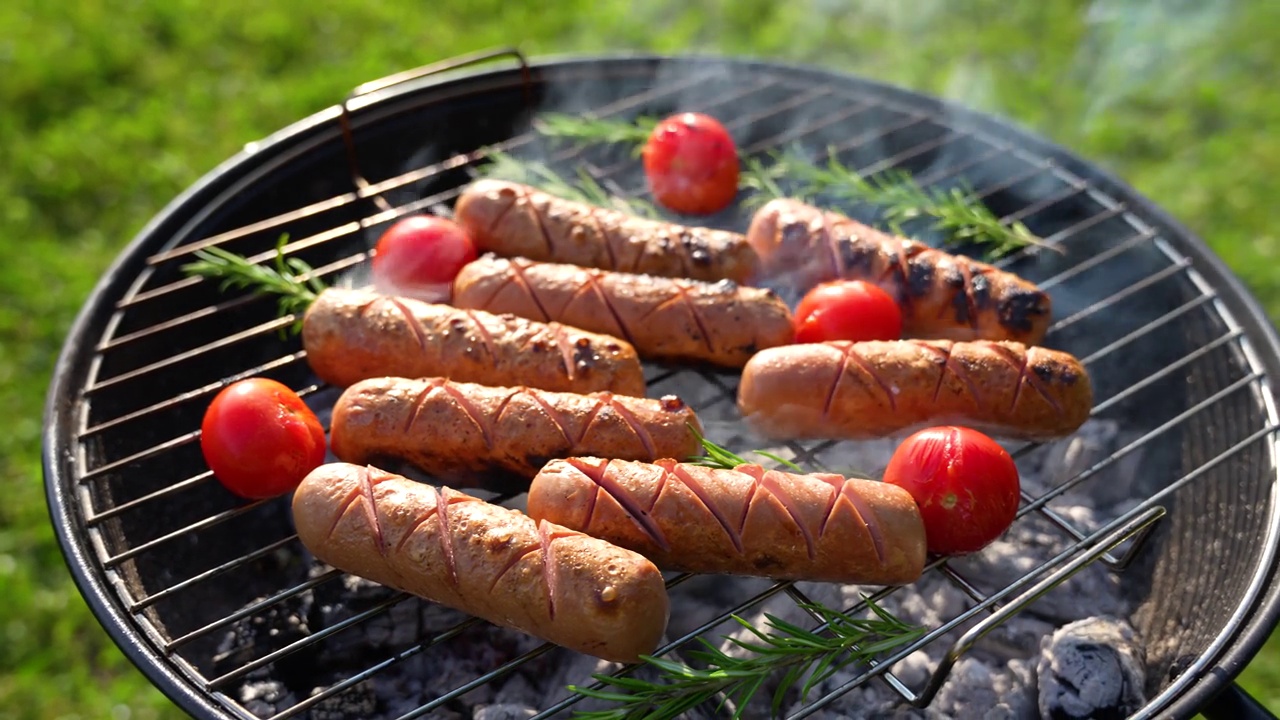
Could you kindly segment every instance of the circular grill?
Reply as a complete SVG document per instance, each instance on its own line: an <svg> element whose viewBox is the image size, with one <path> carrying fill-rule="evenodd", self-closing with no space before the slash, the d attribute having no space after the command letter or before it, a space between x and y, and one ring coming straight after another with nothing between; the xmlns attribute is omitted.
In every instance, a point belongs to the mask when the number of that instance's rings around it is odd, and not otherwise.
<svg viewBox="0 0 1280 720"><path fill-rule="evenodd" d="M329 281L362 273L372 241L396 217L419 211L446 212L473 169L495 148L546 160L571 174L581 167L619 196L642 194L643 178L624 149L550 145L529 130L532 115L545 109L618 118L696 109L719 115L749 154L796 143L814 153L831 148L845 164L867 174L890 168L909 170L927 187L967 182L1003 221L1020 221L1058 250L1025 250L998 262L1051 292L1056 316L1045 344L1072 352L1085 363L1095 383L1094 418L1123 428L1123 443L1044 492L1027 492L1016 524L1047 521L1057 534L1053 553L1034 567L992 587L957 563L933 561L925 572L963 589L970 602L907 649L810 698L800 715L818 712L854 688L881 682L918 707L929 703L970 646L1085 566L1100 565L1116 578L1148 650L1148 704L1139 716L1195 714L1252 658L1276 622L1276 412L1269 384L1280 364L1276 337L1259 308L1204 244L1128 187L1071 154L1004 122L907 91L813 68L705 57L602 57L550 59L531 64L512 52L482 55L370 84L349 99L249 146L176 199L139 234L101 281L69 334L48 395L45 470L52 519L79 587L110 634L157 685L188 711L204 717L415 717L457 706L468 694L566 650L510 642L513 635L468 618L385 638L392 621L430 604L401 594L349 588L343 573L317 568L293 535L287 498L244 503L223 492L202 461L198 441L199 420L212 395L231 381L250 376L273 377L299 390L323 416L336 393L311 375L297 337L281 335L295 319L277 317L274 301L182 275L196 249L213 245L269 262L280 233L289 233L285 254L304 259ZM650 397L675 390L697 409L712 438L741 453L755 448L737 425L732 372L646 365ZM409 662L478 645L494 648L485 671L453 679L447 691L389 702L386 689ZM1088 491L1137 458L1133 497L1123 513L1085 525L1054 509L1068 493ZM672 634L660 652L676 659L734 614L783 597L804 601L802 586L760 584ZM924 683L906 683L894 674L894 661L929 645L953 651ZM836 465L844 442L790 444L797 463ZM750 213L732 208L704 223L744 231ZM1053 448L1029 445L1013 449L1020 465L1044 463ZM683 611L677 590L700 579L672 574L673 618ZM337 597L346 613L317 620L317 606ZM505 55L508 63L478 73L459 66ZM580 699L571 695L544 708L543 717L566 712ZM282 691L275 702L251 695Z"/></svg>

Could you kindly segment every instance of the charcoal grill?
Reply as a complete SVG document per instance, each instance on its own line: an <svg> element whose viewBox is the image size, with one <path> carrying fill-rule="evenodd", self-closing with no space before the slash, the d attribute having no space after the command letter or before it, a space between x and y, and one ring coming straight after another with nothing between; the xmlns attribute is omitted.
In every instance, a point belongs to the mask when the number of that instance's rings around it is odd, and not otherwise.
<svg viewBox="0 0 1280 720"><path fill-rule="evenodd" d="M989 588L940 560L926 569L964 588L973 601L969 610L927 633L910 649L949 641L951 653L925 684L910 687L894 676L890 657L809 701L799 715L814 713L863 683L888 683L909 702L925 706L972 643L1086 565L1104 562L1136 609L1130 619L1149 642L1147 717L1233 712L1249 705L1230 683L1277 624L1277 413L1270 384L1280 370L1278 339L1257 304L1201 241L1125 184L1083 160L1005 121L897 88L821 69L745 59L641 56L565 57L528 62L514 50L465 57L364 85L344 101L248 146L179 196L142 230L103 277L69 333L48 394L44 463L51 516L72 574L95 614L122 649L161 690L194 716L218 718L380 716L388 705L367 688L417 656L429 656L460 644L504 641L473 619L374 644L398 608L422 602L393 592L364 599L322 628L307 605L347 580L337 571L315 570L291 531L287 499L241 502L222 491L201 460L197 435L202 411L216 391L240 377L269 376L296 388L323 414L334 394L311 375L298 339L280 335L294 320L277 317L274 301L182 275L195 249L215 245L268 262L281 232L290 235L283 251L306 261L328 280L362 271L374 238L396 217L419 211L447 212L460 187L493 148L536 155L561 168L582 168L623 197L642 194L644 180L624 150L550 145L530 130L534 113L549 109L617 118L695 109L719 114L749 153L796 143L814 153L832 147L843 162L866 173L901 167L933 187L966 181L1004 221L1021 221L1054 248L1023 250L999 262L1052 292L1056 317L1046 343L1082 357L1096 382L1096 417L1115 419L1133 432L1118 450L1043 494L1026 494L1018 523L1035 516L1052 522L1062 538L1061 552L1003 587ZM1129 511L1096 526L1083 526L1053 510L1059 497L1089 484L1134 453L1141 453L1140 492ZM646 369L652 392L684 382L698 411L732 428L733 374L653 365ZM493 665L438 694L411 698L405 718L458 708L468 695L555 651L541 646L494 653ZM726 618L775 595L805 596L785 582L739 598L660 650L675 658ZM249 701L243 685L263 678L292 693L282 705ZM799 462L819 463L834 443L791 445ZM749 213L730 209L706 223L743 231ZM579 697L544 707L543 717L569 712ZM348 667L320 667L320 657L351 657ZM1017 447L1020 463L1043 448ZM957 641L943 634L961 625L970 629ZM247 633L260 639L247 648L234 640Z"/></svg>

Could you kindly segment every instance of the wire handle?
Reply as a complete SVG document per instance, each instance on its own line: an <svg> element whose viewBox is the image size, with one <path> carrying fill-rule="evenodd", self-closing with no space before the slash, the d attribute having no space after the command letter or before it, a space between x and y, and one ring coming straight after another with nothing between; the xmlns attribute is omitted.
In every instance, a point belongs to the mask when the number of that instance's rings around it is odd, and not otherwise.
<svg viewBox="0 0 1280 720"><path fill-rule="evenodd" d="M519 63L526 103L532 100L532 77L529 65L523 54L515 47L502 47L462 55L400 72L361 84L348 93L341 103L338 121L346 148L352 177L358 196L362 197L368 194L369 183L364 177L361 170L350 118L350 107L352 102L364 96L411 81L465 67L508 57ZM381 195L374 194L372 198L382 212L390 211L391 207Z"/></svg>

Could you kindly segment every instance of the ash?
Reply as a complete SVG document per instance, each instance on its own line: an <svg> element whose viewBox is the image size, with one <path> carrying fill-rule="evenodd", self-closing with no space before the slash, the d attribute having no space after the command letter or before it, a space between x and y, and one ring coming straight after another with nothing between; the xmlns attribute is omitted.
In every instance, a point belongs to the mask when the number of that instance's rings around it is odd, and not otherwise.
<svg viewBox="0 0 1280 720"><path fill-rule="evenodd" d="M615 671L619 666L545 644L535 639L345 574L274 606L269 616L250 618L228 629L217 656L215 676L341 623L385 601L399 599L389 609L245 676L228 694L256 716L267 717L308 702L303 718L398 718L433 703L429 717L524 720L571 697L568 685L591 685L591 674ZM1093 563L1013 616L960 655L926 709L912 707L881 677L865 677L866 668L850 666L815 686L806 701L841 692L816 718L1022 718L1090 716L1089 701L1099 713L1131 705L1134 698L1112 690L1141 688L1141 642L1123 620L1132 609L1121 593L1117 575L1101 563ZM1075 539L1038 512L1018 519L1005 535L979 553L954 560L886 596L879 604L906 622L933 631L959 618L984 596L998 592L1073 545ZM704 395L732 395L732 378L719 378L721 389L699 377L690 393L708 436L751 460L749 450L764 449L806 465L836 472L879 475L901 438L852 443L771 446L745 429L732 403ZM757 577L698 576L672 587L668 640L711 626L702 635L730 655L744 652L726 638L751 640L740 626L720 618L775 584ZM1133 439L1114 422L1093 419L1070 438L1022 452L1012 443L1025 490L1035 497L1062 485ZM1133 486L1143 457L1135 452L1051 500L1047 508L1086 536L1132 508L1142 495ZM953 642L988 614L980 610L886 669L913 693L923 693ZM847 611L880 587L798 582L794 588L807 599ZM787 592L778 592L738 614L760 628L769 614L808 628L816 623ZM741 710L743 718L768 718L776 679L760 688L756 701ZM683 392L682 372L652 384L651 395ZM328 689L390 659L394 663L335 694ZM609 707L606 702L583 698L558 715ZM801 710L806 702L792 689L781 706L784 716ZM1106 617L1107 631L1081 634L1079 621ZM725 717L712 702L684 717ZM313 560L307 571L313 576L328 569ZM656 678L651 669L642 666L634 676ZM691 662L677 651L669 658ZM520 507L523 495L506 503ZM475 688L454 693L471 682Z"/></svg>

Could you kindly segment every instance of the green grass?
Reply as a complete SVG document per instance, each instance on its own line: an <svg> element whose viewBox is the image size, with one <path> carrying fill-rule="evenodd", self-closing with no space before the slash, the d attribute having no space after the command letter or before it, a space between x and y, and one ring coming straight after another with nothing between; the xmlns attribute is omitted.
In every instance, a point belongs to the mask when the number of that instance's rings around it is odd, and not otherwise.
<svg viewBox="0 0 1280 720"><path fill-rule="evenodd" d="M6 1L0 4L0 241L6 262L0 263L0 477L5 497L0 512L0 718L154 718L179 716L106 639L72 585L46 518L39 460L42 403L56 353L73 318L97 278L138 229L180 191L247 143L335 102L360 82L475 49L516 43L529 55L628 49L745 54L825 65L947 96L1011 117L1115 171L1206 239L1261 299L1273 320L1280 317L1280 238L1271 222L1280 187L1280 96L1272 89L1280 62L1280 2L1163 2L1183 10L1163 13L1149 0L1070 1L936 0L837 3L826 0L570 1L534 10L537 4L492 0L374 3L358 0L310 2L155 0ZM1280 711L1280 645L1273 643L1245 672L1244 685Z"/></svg>

